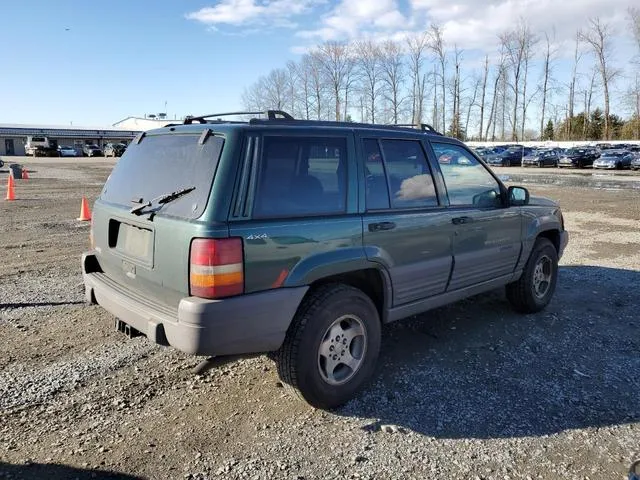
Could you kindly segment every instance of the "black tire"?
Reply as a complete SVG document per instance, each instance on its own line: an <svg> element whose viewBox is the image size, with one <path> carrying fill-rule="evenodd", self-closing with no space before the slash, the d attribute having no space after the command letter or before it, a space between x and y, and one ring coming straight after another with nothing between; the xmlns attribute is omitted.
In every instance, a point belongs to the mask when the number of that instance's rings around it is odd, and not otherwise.
<svg viewBox="0 0 640 480"><path fill-rule="evenodd" d="M538 167L541 168L545 167L544 166L544 162L543 161L539 161L538 163Z"/></svg>
<svg viewBox="0 0 640 480"><path fill-rule="evenodd" d="M374 372L380 347L381 327L378 312L371 299L360 290L344 284L328 284L319 287L305 298L288 330L283 344L277 355L277 369L285 388L314 407L324 409L338 407L353 398L366 383ZM333 340L333 336L329 337L329 330L339 319L351 316L360 321L364 333L359 341L361 355L358 366L354 371L340 363L331 372L337 371L342 365L349 370L343 383L333 385L323 377L320 354L321 345ZM350 355L355 338L346 346ZM343 345L340 341L336 346L344 349ZM330 345L333 352L334 345Z"/></svg>
<svg viewBox="0 0 640 480"><path fill-rule="evenodd" d="M578 161L577 166L578 169L583 169L584 167L584 165L582 161Z"/></svg>
<svg viewBox="0 0 640 480"><path fill-rule="evenodd" d="M552 242L545 238L538 238L535 243L520 279L506 286L506 295L509 302L516 311L522 313L532 313L539 312L547 306L553 296L556 286L558 274L558 257L557 252ZM550 277L547 288L542 295L538 295L536 291L536 268L538 264L544 261L544 269L547 265L547 258L549 262L548 264Z"/></svg>

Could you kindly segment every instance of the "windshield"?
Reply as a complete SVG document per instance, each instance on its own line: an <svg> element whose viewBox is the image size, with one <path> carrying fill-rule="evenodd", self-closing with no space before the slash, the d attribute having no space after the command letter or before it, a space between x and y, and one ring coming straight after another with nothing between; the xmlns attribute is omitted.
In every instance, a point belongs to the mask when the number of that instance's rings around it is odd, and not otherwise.
<svg viewBox="0 0 640 480"><path fill-rule="evenodd" d="M571 149L566 152L567 155L580 155L585 153L586 151L582 149Z"/></svg>
<svg viewBox="0 0 640 480"><path fill-rule="evenodd" d="M134 205L131 201L141 199L145 202L162 195L195 185L195 190L188 195L185 195L166 205L159 213L184 218L198 218L205 209L224 139L217 136L210 136L203 146L199 144L199 135L193 134L181 135L172 134L145 136L139 144L132 142L114 169L102 192L101 198L105 201L130 208Z"/></svg>

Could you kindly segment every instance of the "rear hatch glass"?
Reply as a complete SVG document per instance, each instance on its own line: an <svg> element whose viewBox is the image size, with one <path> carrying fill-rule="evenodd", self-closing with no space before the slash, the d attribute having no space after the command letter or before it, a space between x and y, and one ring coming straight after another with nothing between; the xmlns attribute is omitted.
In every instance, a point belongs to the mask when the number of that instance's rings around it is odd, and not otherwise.
<svg viewBox="0 0 640 480"><path fill-rule="evenodd" d="M147 202L167 194L187 188L196 187L191 192L163 205L158 214L190 219L198 218L204 212L224 141L220 136L209 136L204 143L200 144L201 133L193 134L166 134L145 136L139 144L132 142L113 170L103 189L101 199L107 202L128 207L136 206L133 201Z"/></svg>

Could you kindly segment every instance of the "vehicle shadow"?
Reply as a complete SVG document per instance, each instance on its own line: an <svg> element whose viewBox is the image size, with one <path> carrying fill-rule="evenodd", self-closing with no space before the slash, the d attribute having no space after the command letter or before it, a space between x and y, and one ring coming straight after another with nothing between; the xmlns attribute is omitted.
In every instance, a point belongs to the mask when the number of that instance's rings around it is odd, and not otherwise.
<svg viewBox="0 0 640 480"><path fill-rule="evenodd" d="M44 307L57 306L78 305L86 303L82 301L63 301L61 302L35 302L13 303L0 303L0 310L5 309L12 309L34 307Z"/></svg>
<svg viewBox="0 0 640 480"><path fill-rule="evenodd" d="M106 480L143 480L143 477L139 477L115 472L78 468L65 465L55 464L45 464L35 463L20 465L5 463L0 461L0 479L25 480L41 479L54 480L66 480L70 479L81 480L89 479Z"/></svg>
<svg viewBox="0 0 640 480"><path fill-rule="evenodd" d="M386 424L438 438L497 438L547 435L570 429L624 424L640 421L640 376L640 319L637 312L637 302L628 290L631 285L640 285L640 271L588 266L561 266L557 290L551 304L541 313L521 316L511 310L502 291L496 291L454 304L405 321L385 326L377 376L361 396L336 411L338 415L377 419L363 428L374 431Z"/></svg>

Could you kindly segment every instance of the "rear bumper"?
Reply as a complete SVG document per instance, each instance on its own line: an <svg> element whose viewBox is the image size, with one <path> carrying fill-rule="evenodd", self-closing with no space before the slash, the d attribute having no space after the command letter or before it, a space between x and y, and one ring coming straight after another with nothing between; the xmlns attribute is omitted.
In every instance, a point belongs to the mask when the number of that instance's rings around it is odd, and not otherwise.
<svg viewBox="0 0 640 480"><path fill-rule="evenodd" d="M88 303L97 303L118 318L147 336L153 342L164 345L170 345L189 354L202 355L224 355L258 353L277 350L282 344L291 321L308 287L283 288L221 300L209 300L196 297L186 297L181 300L177 309L160 304L113 281L105 274L96 270L97 260L91 252L83 255L82 265L86 299Z"/></svg>

